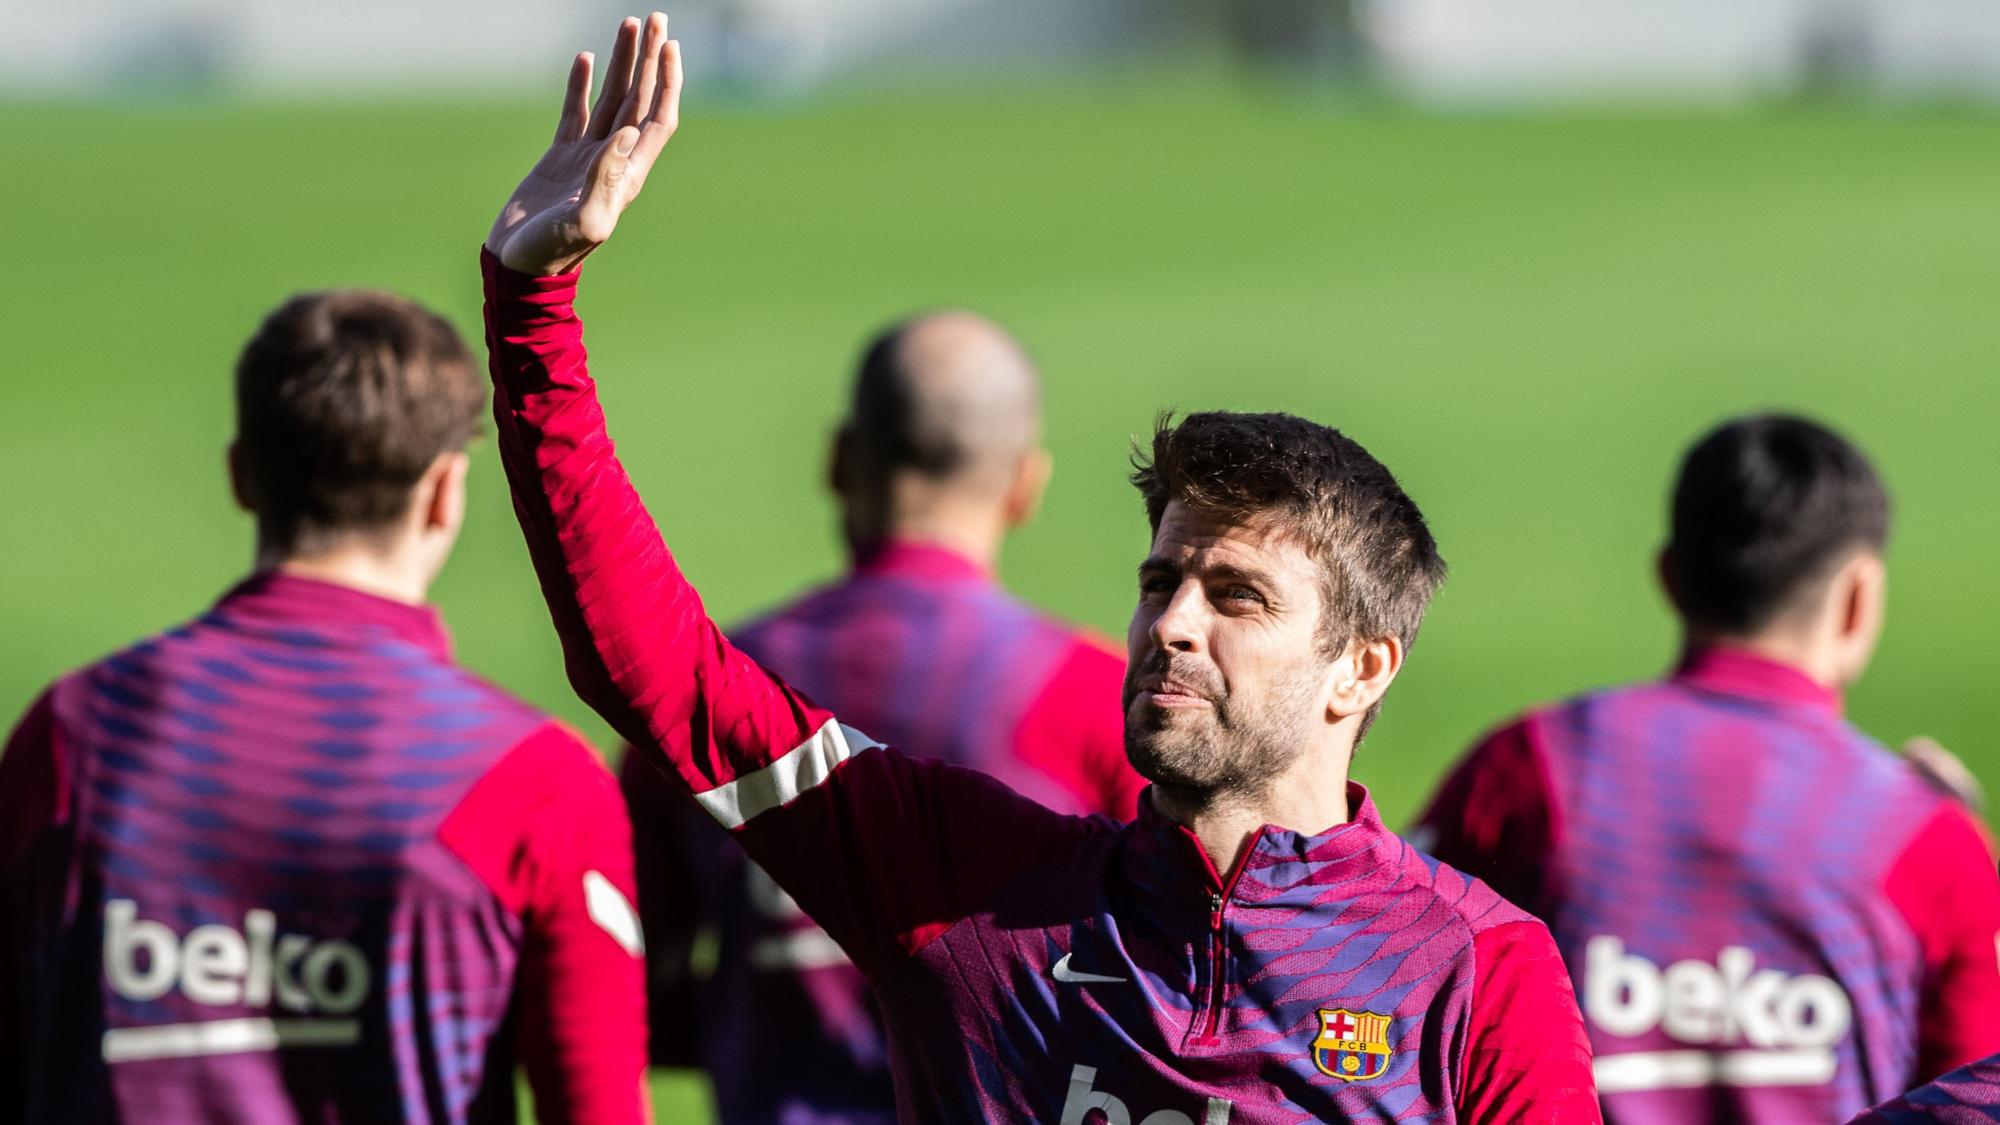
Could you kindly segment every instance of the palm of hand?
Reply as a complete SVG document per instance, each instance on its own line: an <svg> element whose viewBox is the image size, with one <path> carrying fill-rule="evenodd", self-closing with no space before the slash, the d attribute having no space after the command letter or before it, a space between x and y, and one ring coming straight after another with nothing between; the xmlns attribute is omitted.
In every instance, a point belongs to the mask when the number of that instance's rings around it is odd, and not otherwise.
<svg viewBox="0 0 2000 1125"><path fill-rule="evenodd" d="M586 51L572 65L561 118L550 146L510 196L489 233L486 246L507 268L543 276L568 271L609 238L624 208L639 194L648 172L677 125L681 78L678 44L666 38L666 18L656 13L643 26L631 19L621 25L603 89L594 109L586 109L593 59Z"/></svg>

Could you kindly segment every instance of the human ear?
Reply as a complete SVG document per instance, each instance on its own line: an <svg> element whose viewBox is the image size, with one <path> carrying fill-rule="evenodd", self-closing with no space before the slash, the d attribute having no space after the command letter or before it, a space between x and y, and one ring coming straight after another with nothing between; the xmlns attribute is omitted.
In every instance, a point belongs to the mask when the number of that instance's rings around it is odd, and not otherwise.
<svg viewBox="0 0 2000 1125"><path fill-rule="evenodd" d="M1655 575L1671 606L1678 612L1680 608L1680 593L1677 571L1671 547L1662 547L1656 554L1654 562Z"/></svg>
<svg viewBox="0 0 2000 1125"><path fill-rule="evenodd" d="M1007 527L1018 527L1030 521L1037 512L1053 471L1053 457L1047 450L1037 447L1025 452L1018 461L1007 493L1003 515Z"/></svg>
<svg viewBox="0 0 2000 1125"><path fill-rule="evenodd" d="M423 530L438 531L455 534L462 525L466 507L470 457L463 451L454 451L439 455L427 472L421 486L424 490Z"/></svg>
<svg viewBox="0 0 2000 1125"><path fill-rule="evenodd" d="M827 488L836 496L844 496L852 482L853 471L850 463L854 438L851 427L844 423L835 432L829 445L826 473Z"/></svg>
<svg viewBox="0 0 2000 1125"><path fill-rule="evenodd" d="M1835 674L1840 686L1846 687L1859 680L1872 657L1885 618L1886 600L1886 568L1880 556L1871 552L1857 555L1837 572L1833 585L1833 595L1836 599L1838 653Z"/></svg>
<svg viewBox="0 0 2000 1125"><path fill-rule="evenodd" d="M252 499L251 491L243 469L242 456L239 445L232 440L226 451L226 470L230 484L232 496L240 510L254 514L256 509Z"/></svg>
<svg viewBox="0 0 2000 1125"><path fill-rule="evenodd" d="M1365 713L1379 702L1400 670L1404 657L1403 643L1392 634L1373 638L1360 638L1350 641L1345 651L1334 663L1332 688L1328 704L1328 713L1333 722Z"/></svg>

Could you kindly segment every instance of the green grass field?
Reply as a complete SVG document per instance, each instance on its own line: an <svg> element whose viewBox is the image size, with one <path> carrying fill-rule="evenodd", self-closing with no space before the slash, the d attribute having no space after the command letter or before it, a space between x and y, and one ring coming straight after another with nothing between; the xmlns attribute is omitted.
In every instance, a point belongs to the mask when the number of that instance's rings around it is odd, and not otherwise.
<svg viewBox="0 0 2000 1125"><path fill-rule="evenodd" d="M1649 574L1676 452L1700 429L1733 411L1802 409L1845 427L1877 456L1899 498L1890 622L1875 669L1850 701L1853 718L1887 741L1928 732L2000 779L1996 559L2000 402L2000 115L1820 107L1717 116L1655 113L1426 117L1386 109L1340 110L1201 78L916 96L846 96L759 112L715 107L691 91L682 133L616 243L590 265L583 307L609 412L629 466L717 616L732 620L838 568L832 515L817 481L853 354L870 327L915 307L965 303L1017 328L1045 365L1058 471L1044 516L1009 548L1004 575L1030 599L1121 636L1146 529L1123 473L1128 442L1163 406L1288 409L1343 427L1394 467L1428 514L1455 572L1356 770L1400 821L1479 729L1530 704L1663 668L1675 637ZM0 288L7 410L0 414L2 710L15 714L51 676L198 609L245 568L250 530L223 484L233 353L262 313L293 290L340 285L385 285L436 304L477 336L477 246L494 209L543 144L551 113L467 105L190 105L150 110L7 105L0 113L0 244L11 261ZM602 730L570 696L490 447L480 450L468 534L437 592L468 664L594 732ZM662 1121L695 1117L696 1085L663 1084Z"/></svg>

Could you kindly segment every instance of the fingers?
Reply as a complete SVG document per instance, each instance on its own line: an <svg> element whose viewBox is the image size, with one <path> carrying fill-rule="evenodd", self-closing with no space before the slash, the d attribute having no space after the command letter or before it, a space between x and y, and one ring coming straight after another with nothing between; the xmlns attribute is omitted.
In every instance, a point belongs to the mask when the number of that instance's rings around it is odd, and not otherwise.
<svg viewBox="0 0 2000 1125"><path fill-rule="evenodd" d="M660 69L659 92L653 108L648 116L651 121L663 123L669 136L677 128L680 100L684 78L680 46L677 40L669 39L662 55Z"/></svg>
<svg viewBox="0 0 2000 1125"><path fill-rule="evenodd" d="M642 179L678 127L679 106L684 74L678 40L669 39L662 54L655 103L643 125L631 161L633 174Z"/></svg>
<svg viewBox="0 0 2000 1125"><path fill-rule="evenodd" d="M587 50L576 55L569 72L564 98L554 139L559 142L573 141L581 138L588 127L589 114L586 105L591 84L594 56Z"/></svg>
<svg viewBox="0 0 2000 1125"><path fill-rule="evenodd" d="M594 246L608 239L623 209L635 193L627 184L631 169L630 159L639 138L639 129L625 126L614 133L599 153L590 170L589 181L577 214L578 231L588 243Z"/></svg>
<svg viewBox="0 0 2000 1125"><path fill-rule="evenodd" d="M600 140L606 137L617 127L619 112L627 98L632 86L640 36L640 23L635 17L628 17L620 23L599 96L589 116L589 137Z"/></svg>
<svg viewBox="0 0 2000 1125"><path fill-rule="evenodd" d="M646 20L632 86L619 113L617 128L639 125L648 115L653 106L659 86L660 68L667 38L667 16L655 10Z"/></svg>

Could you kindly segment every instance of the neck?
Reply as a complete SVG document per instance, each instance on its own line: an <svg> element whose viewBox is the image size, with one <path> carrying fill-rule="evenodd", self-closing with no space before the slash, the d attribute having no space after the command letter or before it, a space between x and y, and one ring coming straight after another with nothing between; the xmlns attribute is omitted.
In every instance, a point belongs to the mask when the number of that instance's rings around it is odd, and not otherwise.
<svg viewBox="0 0 2000 1125"><path fill-rule="evenodd" d="M1216 794L1163 785L1152 786L1152 798L1159 813L1191 830L1226 885L1260 829L1268 825L1307 835L1318 835L1351 820L1347 789L1351 743L1334 755L1335 768L1329 768L1331 750L1305 754L1259 792Z"/></svg>
<svg viewBox="0 0 2000 1125"><path fill-rule="evenodd" d="M288 555L259 552L258 568L348 587L362 592L411 605L426 604L431 576L428 569L413 559L393 553L385 554L356 545L345 545L317 553Z"/></svg>
<svg viewBox="0 0 2000 1125"><path fill-rule="evenodd" d="M850 554L857 560L874 548L889 542L915 543L943 548L965 557L990 572L997 571L997 563L1004 532L997 524L989 525L967 520L937 520L910 518L888 522L881 530L872 532L850 531Z"/></svg>
<svg viewBox="0 0 2000 1125"><path fill-rule="evenodd" d="M1703 647L1723 647L1737 649L1795 669L1828 690L1838 692L1845 688L1837 661L1828 646L1816 643L1810 636L1784 631L1773 631L1755 635L1735 635L1689 629L1684 638L1684 649Z"/></svg>

